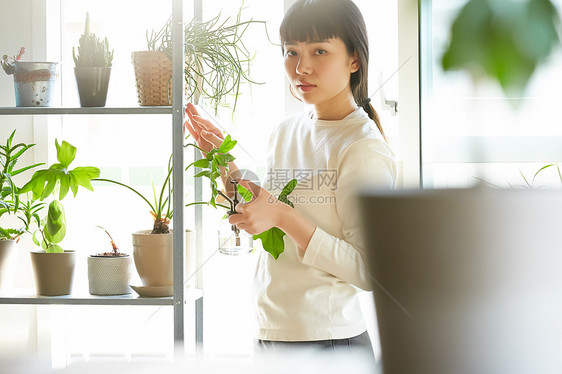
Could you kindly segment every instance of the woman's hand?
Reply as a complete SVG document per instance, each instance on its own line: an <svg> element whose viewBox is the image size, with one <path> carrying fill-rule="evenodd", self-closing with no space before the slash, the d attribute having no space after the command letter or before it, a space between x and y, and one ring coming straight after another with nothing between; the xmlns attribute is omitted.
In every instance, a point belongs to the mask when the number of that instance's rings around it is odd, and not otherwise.
<svg viewBox="0 0 562 374"><path fill-rule="evenodd" d="M240 185L251 191L253 196L251 201L246 203L241 203L237 205L236 210L238 214L234 214L229 217L229 223L233 224L250 234L255 235L259 234L273 227L278 227L284 207L290 207L278 201L271 193L250 181L237 178Z"/></svg>
<svg viewBox="0 0 562 374"><path fill-rule="evenodd" d="M200 116L193 104L188 103L185 112L189 118L184 121L184 128L187 129L196 142L198 146L206 152L210 151L214 148L218 148L224 140L224 137L221 131L208 120Z"/></svg>

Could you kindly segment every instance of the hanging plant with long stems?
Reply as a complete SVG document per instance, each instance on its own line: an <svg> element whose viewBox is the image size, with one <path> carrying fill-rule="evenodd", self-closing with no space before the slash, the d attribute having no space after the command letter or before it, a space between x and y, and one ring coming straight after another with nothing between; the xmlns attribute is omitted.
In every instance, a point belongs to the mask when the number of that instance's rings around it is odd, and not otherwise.
<svg viewBox="0 0 562 374"><path fill-rule="evenodd" d="M234 22L230 24L231 18L221 21L220 14L208 21L203 22L193 19L184 27L185 53L185 65L184 72L187 100L198 104L200 97L210 99L210 105L217 113L219 106L229 106L225 101L226 96L233 96L232 112L235 110L240 90L240 85L244 83L260 84L249 77L250 63L254 56L245 46L243 38L249 26L253 24L261 24L265 25L265 21L248 20L242 22L242 6L236 16ZM159 31L147 32L147 43L149 51L163 51L171 60L172 54L172 20L168 21Z"/></svg>

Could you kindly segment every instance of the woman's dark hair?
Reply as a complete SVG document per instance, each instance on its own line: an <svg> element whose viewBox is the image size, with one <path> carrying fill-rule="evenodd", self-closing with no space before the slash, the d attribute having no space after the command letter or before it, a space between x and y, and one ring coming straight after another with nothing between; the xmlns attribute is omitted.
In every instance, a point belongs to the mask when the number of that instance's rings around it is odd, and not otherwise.
<svg viewBox="0 0 562 374"><path fill-rule="evenodd" d="M351 0L297 0L286 13L280 27L281 47L284 54L284 42L303 42L315 40L324 40L334 38L339 38L343 41L350 57L356 52L360 68L350 76L350 85L355 102L365 110L370 118L375 122L382 135L386 139L378 114L370 103L368 95L368 74L369 50L366 26L361 12Z"/></svg>

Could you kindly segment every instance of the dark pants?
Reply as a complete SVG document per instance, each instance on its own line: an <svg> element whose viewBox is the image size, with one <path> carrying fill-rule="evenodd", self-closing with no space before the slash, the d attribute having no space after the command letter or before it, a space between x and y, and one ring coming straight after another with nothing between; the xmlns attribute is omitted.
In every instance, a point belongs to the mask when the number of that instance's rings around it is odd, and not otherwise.
<svg viewBox="0 0 562 374"><path fill-rule="evenodd" d="M256 345L256 350L261 352L270 353L279 350L285 350L302 348L307 349L314 349L324 351L332 350L342 352L358 353L367 354L374 357L374 355L370 339L367 330L365 332L357 336L351 338L313 341L281 341L257 340Z"/></svg>

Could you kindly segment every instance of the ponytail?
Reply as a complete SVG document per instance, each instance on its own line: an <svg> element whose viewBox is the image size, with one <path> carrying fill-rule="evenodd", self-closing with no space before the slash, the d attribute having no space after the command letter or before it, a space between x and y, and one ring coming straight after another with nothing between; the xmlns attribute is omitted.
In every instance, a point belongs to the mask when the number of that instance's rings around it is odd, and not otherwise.
<svg viewBox="0 0 562 374"><path fill-rule="evenodd" d="M368 115L370 119L374 121L377 127L383 138L387 143L389 141L388 140L383 129L380 119L378 114L374 108L371 104L371 99L367 98L362 100L361 99L360 103L356 103L360 106L361 106Z"/></svg>

